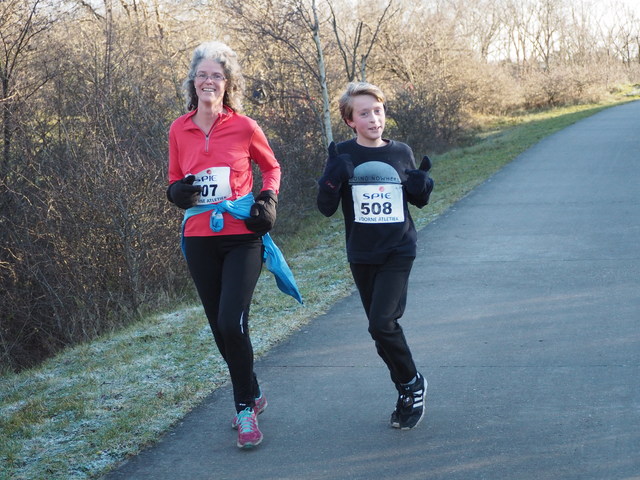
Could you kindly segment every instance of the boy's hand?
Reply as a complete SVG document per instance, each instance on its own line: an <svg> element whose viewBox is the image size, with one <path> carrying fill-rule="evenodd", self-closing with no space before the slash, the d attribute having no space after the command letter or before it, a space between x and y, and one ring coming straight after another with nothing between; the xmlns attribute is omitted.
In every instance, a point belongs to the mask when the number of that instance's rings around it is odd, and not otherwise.
<svg viewBox="0 0 640 480"><path fill-rule="evenodd" d="M278 202L276 193L271 190L264 190L258 195L255 202L252 206L250 212L250 217L244 220L248 229L261 235L268 233L274 226L276 219L276 209Z"/></svg>
<svg viewBox="0 0 640 480"><path fill-rule="evenodd" d="M426 192L429 194L432 190L434 185L433 179L429 177L428 172L432 165L430 159L425 154L418 170L414 170L408 169L404 171L407 175L407 180L404 182L407 192L411 195L417 196Z"/></svg>
<svg viewBox="0 0 640 480"><path fill-rule="evenodd" d="M349 181L353 174L353 165L350 155L346 154L338 154L335 142L331 142L328 148L328 159L323 176L320 181L323 186L330 190L335 190L339 188L343 182Z"/></svg>
<svg viewBox="0 0 640 480"><path fill-rule="evenodd" d="M422 160L420 165L419 170L427 172L431 169L432 165L431 161L427 155L425 155Z"/></svg>
<svg viewBox="0 0 640 480"><path fill-rule="evenodd" d="M184 178L170 184L166 192L168 200L170 201L180 208L187 209L196 205L199 196L201 192L201 186L194 186L195 176L193 175L189 175Z"/></svg>

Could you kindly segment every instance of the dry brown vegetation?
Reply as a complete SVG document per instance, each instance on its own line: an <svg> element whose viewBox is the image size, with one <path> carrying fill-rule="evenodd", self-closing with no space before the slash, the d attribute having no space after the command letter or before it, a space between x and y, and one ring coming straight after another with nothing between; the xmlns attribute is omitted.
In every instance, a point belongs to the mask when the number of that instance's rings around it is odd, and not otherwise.
<svg viewBox="0 0 640 480"><path fill-rule="evenodd" d="M640 17L613 2L605 18L588 1L548 0L424 0L385 0L364 2L353 0L2 0L0 12L0 366L13 369L32 365L66 346L82 342L192 294L178 245L179 213L164 199L168 126L185 108L180 88L191 50L203 40L218 39L229 43L241 56L247 80L245 111L262 125L284 169L277 234L288 234L314 216L315 180L322 168L326 142L350 136L336 114L335 99L347 81L364 79L378 84L389 94L388 136L411 143L417 155L442 151L469 139L480 117L596 100L618 85L640 81Z"/></svg>

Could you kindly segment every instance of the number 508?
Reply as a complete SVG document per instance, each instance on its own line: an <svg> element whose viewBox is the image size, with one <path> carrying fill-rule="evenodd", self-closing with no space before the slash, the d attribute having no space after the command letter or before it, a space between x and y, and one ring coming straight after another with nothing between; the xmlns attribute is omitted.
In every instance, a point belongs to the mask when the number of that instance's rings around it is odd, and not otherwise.
<svg viewBox="0 0 640 480"><path fill-rule="evenodd" d="M370 203L366 202L361 204L361 214L366 215L371 215L369 214L378 215L382 214L388 215L392 213L392 204L389 202L380 203L376 202Z"/></svg>

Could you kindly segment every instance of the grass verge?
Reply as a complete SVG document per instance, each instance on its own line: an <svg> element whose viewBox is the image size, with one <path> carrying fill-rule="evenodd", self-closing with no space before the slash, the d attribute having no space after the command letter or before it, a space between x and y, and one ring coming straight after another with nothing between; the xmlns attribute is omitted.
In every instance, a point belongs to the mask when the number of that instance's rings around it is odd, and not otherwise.
<svg viewBox="0 0 640 480"><path fill-rule="evenodd" d="M155 315L142 322L88 344L69 349L38 367L18 374L4 374L0 379L0 480L73 480L97 478L126 458L153 443L176 422L214 390L227 382L227 370L216 349L200 306L182 306L173 312ZM333 304L353 290L344 252L341 217L327 219L318 214L310 215L303 229L294 237L278 240L294 272L305 301L304 307L283 295L275 294L271 274L262 275L252 309L252 334L256 355L262 355L301 326L326 311ZM493 121L476 144L435 157L432 172L437 184L429 207L411 210L418 227L422 228L511 160L543 138L607 107L633 99L625 97L604 104L565 108ZM229 414L234 410L229 399Z"/></svg>

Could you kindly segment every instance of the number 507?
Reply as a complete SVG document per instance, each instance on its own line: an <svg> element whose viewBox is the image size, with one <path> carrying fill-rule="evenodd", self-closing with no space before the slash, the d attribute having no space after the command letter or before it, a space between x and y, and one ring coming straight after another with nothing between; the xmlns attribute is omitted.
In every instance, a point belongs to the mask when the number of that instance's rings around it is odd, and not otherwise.
<svg viewBox="0 0 640 480"><path fill-rule="evenodd" d="M201 195L202 197L206 197L210 195L215 197L215 193L218 185L216 184L212 184L206 185L205 183L202 187Z"/></svg>

